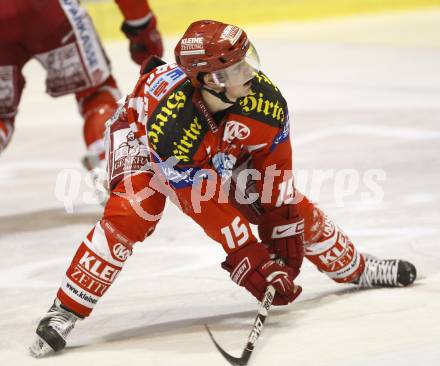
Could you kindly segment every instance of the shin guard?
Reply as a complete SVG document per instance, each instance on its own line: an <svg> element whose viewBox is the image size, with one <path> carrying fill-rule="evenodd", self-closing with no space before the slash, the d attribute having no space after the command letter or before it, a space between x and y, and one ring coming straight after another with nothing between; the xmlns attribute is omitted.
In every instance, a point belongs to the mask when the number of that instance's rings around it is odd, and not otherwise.
<svg viewBox="0 0 440 366"><path fill-rule="evenodd" d="M90 170L100 165L99 163L105 158L104 139L105 123L113 114L117 107L117 101L120 97L120 93L113 78L111 77L102 85L95 88L77 93L76 95L81 114L84 119L83 134L84 132L84 140L87 147L87 154L83 164Z"/></svg>
<svg viewBox="0 0 440 366"><path fill-rule="evenodd" d="M98 301L105 293L114 281L122 269L127 258L131 255L133 242L128 239L119 232L109 221L101 220L95 226L80 245L67 271L57 295L63 305L81 317L85 317L89 315Z"/></svg>
<svg viewBox="0 0 440 366"><path fill-rule="evenodd" d="M322 272L335 281L343 283L350 282L356 279L362 274L365 265L363 257L346 234L326 215L317 207L305 197L299 204L300 215L305 219L305 229L304 233L305 245L305 256L309 260Z"/></svg>
<svg viewBox="0 0 440 366"><path fill-rule="evenodd" d="M317 266L319 270L337 282L351 282L359 277L363 271L364 267L364 259L345 233L341 230L326 216L324 216L324 226L321 235L316 242L310 243L306 243L305 250L306 257Z"/></svg>

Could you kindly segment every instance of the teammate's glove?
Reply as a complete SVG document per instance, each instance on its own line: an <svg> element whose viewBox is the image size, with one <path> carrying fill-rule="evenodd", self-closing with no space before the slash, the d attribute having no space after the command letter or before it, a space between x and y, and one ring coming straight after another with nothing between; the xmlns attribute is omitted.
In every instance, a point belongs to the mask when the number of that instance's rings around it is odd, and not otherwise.
<svg viewBox="0 0 440 366"><path fill-rule="evenodd" d="M286 205L264 214L260 218L260 222L258 227L260 238L267 247L270 253L275 255L275 259L282 259L286 265L292 268L293 272L293 280L297 277L300 272L300 268L304 257L304 244L303 239L304 225L304 221L296 212L295 205Z"/></svg>
<svg viewBox="0 0 440 366"><path fill-rule="evenodd" d="M293 280L292 269L286 266L281 265L270 259L268 250L260 243L255 242L247 245L241 248L237 251L229 254L226 259L222 264L222 268L228 271L232 280L249 291L261 302L268 285L273 285L276 291L276 294L273 303L275 305L285 305L293 301L297 298L303 289L299 286L294 285Z"/></svg>
<svg viewBox="0 0 440 366"><path fill-rule="evenodd" d="M121 29L129 40L130 44L129 48L132 60L138 64L141 65L145 58L151 55L155 55L162 58L163 52L163 45L160 33L159 32L156 27L157 23L156 18L153 14L152 17L143 24L134 26L125 21L122 25Z"/></svg>

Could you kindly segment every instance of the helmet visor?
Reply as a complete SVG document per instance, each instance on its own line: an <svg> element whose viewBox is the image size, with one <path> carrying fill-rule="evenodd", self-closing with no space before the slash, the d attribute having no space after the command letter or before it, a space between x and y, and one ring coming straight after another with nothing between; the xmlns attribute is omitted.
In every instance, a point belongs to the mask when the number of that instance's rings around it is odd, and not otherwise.
<svg viewBox="0 0 440 366"><path fill-rule="evenodd" d="M257 53L254 47L251 43L248 49L244 58L240 61L224 69L213 72L211 74L213 81L218 85L222 87L230 87L242 85L249 81L254 77L254 73L259 71L260 65L259 58Z"/></svg>

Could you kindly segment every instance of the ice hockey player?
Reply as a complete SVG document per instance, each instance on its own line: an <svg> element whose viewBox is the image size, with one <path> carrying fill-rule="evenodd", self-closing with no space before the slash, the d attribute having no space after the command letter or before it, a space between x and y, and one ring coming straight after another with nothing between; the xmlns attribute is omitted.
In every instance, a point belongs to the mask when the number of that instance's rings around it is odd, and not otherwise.
<svg viewBox="0 0 440 366"><path fill-rule="evenodd" d="M31 58L37 59L46 70L46 90L53 97L74 93L83 121L84 140L87 147L87 153L82 163L89 169L96 167L105 157L103 138L105 122L114 112L121 95L111 72L109 60L104 52L99 38L87 13L77 0L1 0L0 5L0 152L5 149L11 139L14 129L14 122L22 92L25 85L22 69ZM156 19L149 6L147 0L115 0L125 19L121 29L129 39L131 56L136 63L141 64L143 59L150 55L162 56L163 49L161 37L156 27Z"/></svg>
<svg viewBox="0 0 440 366"><path fill-rule="evenodd" d="M59 289L54 302L37 327L37 339L31 347L31 354L39 358L52 350L59 351L65 347L67 337L77 320L87 317L120 273L126 260L132 254L134 244L143 241L152 234L161 216L167 197L202 227L207 235L222 245L227 254L222 267L229 272L232 280L252 293L257 299L261 299L269 283L276 288L275 305L285 305L295 300L303 289L293 282L299 274L304 255L322 272L338 283L352 283L362 288L407 286L416 279L416 269L410 262L395 259L384 260L359 252L350 239L328 216L294 188L292 172L292 153L289 135L289 116L286 102L280 91L260 69L257 53L244 31L236 26L208 20L192 23L175 48L176 64L166 64L155 58L144 64L144 71L133 91L113 117L106 133L108 141L108 170L111 193L103 215L79 246ZM250 223L258 225L260 241L251 231Z"/></svg>

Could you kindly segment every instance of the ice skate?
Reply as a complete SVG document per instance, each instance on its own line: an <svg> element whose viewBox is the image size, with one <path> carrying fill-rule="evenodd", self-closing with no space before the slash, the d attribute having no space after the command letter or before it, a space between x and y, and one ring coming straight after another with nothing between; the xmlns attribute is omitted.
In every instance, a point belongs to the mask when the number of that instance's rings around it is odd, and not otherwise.
<svg viewBox="0 0 440 366"><path fill-rule="evenodd" d="M415 266L409 262L397 259L380 259L368 254L363 254L365 261L365 267L364 271L358 280L353 282L362 288L385 287L404 287L412 284L415 280L417 275Z"/></svg>
<svg viewBox="0 0 440 366"><path fill-rule="evenodd" d="M106 164L105 160L101 161L95 156L89 154L84 156L82 160L82 164L88 171L91 177L94 191L97 201L100 205L105 206L106 203L109 197L109 192L107 188L107 179Z"/></svg>
<svg viewBox="0 0 440 366"><path fill-rule="evenodd" d="M55 299L54 303L49 310L40 321L36 330L37 337L29 349L30 354L34 357L38 358L43 357L49 353L60 351L65 348L66 342L66 338L74 327L75 323L79 318L79 317L69 311L62 308L59 300Z"/></svg>

